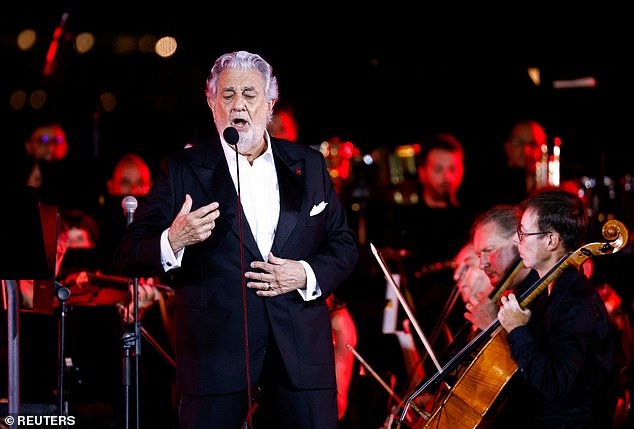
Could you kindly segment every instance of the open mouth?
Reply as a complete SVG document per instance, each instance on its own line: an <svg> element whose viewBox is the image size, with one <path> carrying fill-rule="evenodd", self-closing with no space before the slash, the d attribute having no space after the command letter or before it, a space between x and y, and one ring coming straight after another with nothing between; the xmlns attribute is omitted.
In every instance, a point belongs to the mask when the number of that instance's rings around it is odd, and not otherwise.
<svg viewBox="0 0 634 429"><path fill-rule="evenodd" d="M240 129L241 129L245 128L248 124L248 122L244 119L238 118L236 118L232 120L232 124L235 128Z"/></svg>

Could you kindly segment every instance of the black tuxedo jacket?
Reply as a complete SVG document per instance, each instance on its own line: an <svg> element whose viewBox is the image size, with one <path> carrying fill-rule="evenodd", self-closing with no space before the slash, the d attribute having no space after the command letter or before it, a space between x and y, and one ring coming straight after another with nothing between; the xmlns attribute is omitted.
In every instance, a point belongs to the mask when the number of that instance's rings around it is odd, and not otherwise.
<svg viewBox="0 0 634 429"><path fill-rule="evenodd" d="M114 256L120 273L141 277L164 274L160 259L160 235L172 222L182 207L187 192L193 199L192 211L213 201L219 202L220 216L209 239L186 248L180 268L169 271L176 294L176 341L177 391L186 394L213 394L242 391L246 386L244 323L242 297L243 277L241 259L237 195L218 136L213 141L177 152L163 161L159 177L136 211L134 220L126 229ZM253 290L246 289L248 339L252 385L259 379L269 334L273 333L291 381L299 388L335 388L334 350L328 309L325 299L353 270L358 257L356 238L347 223L345 211L333 186L322 153L303 145L272 138L271 142L279 184L280 215L271 252L278 257L306 261L313 269L323 295L315 300L305 302L297 291L270 298L258 297ZM248 272L251 261L263 260L244 214L242 214L244 270ZM324 210L314 216L310 210L321 202L327 203Z"/></svg>

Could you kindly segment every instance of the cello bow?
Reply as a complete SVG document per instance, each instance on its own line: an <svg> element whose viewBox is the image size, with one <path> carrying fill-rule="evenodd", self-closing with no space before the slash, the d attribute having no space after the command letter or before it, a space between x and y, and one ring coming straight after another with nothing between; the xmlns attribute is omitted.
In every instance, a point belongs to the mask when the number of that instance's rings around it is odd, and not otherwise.
<svg viewBox="0 0 634 429"><path fill-rule="evenodd" d="M380 253L373 243L370 243L371 250L380 266L386 278L392 287L398 299L415 329L438 371L441 372L442 368L430 345L421 329L405 299L400 289L394 280L392 275Z"/></svg>
<svg viewBox="0 0 634 429"><path fill-rule="evenodd" d="M492 302L497 302L504 292L514 285L515 279L524 267L522 259L518 256L513 263L511 268L507 270L501 281L501 285L490 298ZM444 309L440 319L430 337L432 345L434 344L437 338L438 334L448 315L454 306L458 296L458 289L455 285L454 287ZM466 330L470 329L471 323L467 321L455 334L453 338L460 338ZM424 364L427 357L426 354L421 360L420 365Z"/></svg>
<svg viewBox="0 0 634 429"><path fill-rule="evenodd" d="M402 408L405 405L403 401L387 384L379 375L365 360L356 350L354 347L349 344L346 344L346 347L359 361L370 373L375 379L386 391ZM430 414L421 409L414 403L412 403L411 406L421 417L425 418L429 418Z"/></svg>

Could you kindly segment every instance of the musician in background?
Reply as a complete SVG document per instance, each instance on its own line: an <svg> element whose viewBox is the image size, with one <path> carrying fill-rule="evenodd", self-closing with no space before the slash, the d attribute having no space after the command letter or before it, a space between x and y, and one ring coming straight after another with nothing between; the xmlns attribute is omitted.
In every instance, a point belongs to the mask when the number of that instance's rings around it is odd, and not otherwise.
<svg viewBox="0 0 634 429"><path fill-rule="evenodd" d="M72 133L59 119L45 118L33 118L35 122L29 130L24 132L24 142L20 145L7 143L3 150L3 157L0 161L0 183L9 188L27 186L36 189L38 201L43 204L55 206L60 209L73 208L87 208L94 197L96 185L94 171L95 167L93 158L85 152L85 145L72 141Z"/></svg>
<svg viewBox="0 0 634 429"><path fill-rule="evenodd" d="M480 267L480 262L472 241L468 242L470 243L465 244L455 258L455 267L453 276L458 291L465 307L473 303L477 303L478 298L482 296L488 296L493 289L491 282L487 275Z"/></svg>
<svg viewBox="0 0 634 429"><path fill-rule="evenodd" d="M471 322L474 330L487 328L497 316L499 301L493 302L491 297L494 293L499 296L498 289L504 285L507 293L514 290L517 297L538 279L537 272L524 267L515 276L509 277L519 259L519 252L517 246L517 227L521 219L520 207L507 205L496 205L478 216L473 227L473 236L477 249L477 255L470 244L466 245L456 257L456 266L454 276L466 307L465 318ZM629 417L629 371L633 348L632 327L622 305L621 299L605 281L599 278L597 289L606 305L615 337L618 341L615 345L615 362L618 372L618 394L622 402L615 402L614 421L613 429L622 428L624 423ZM504 396L506 400L490 429L511 427L517 414L524 410L524 404L513 398L513 390L518 383L514 377L506 388ZM582 266L584 274L591 279L595 279L593 259L588 259ZM480 274L487 274L487 282L482 279ZM491 289L487 289L487 284L491 284ZM504 279L510 279L507 284Z"/></svg>
<svg viewBox="0 0 634 429"><path fill-rule="evenodd" d="M455 284L455 289L454 294L459 294L461 299L459 304L456 296L451 297L448 303L449 307L446 307L447 317L452 317L460 321L460 327L452 332L453 341L442 353L442 361L447 361L471 340L476 329L470 322L464 320L465 314L465 309L477 304L479 299L483 296L488 297L494 288L486 273L481 269L479 259L474 249L473 242L469 241L457 254L455 260L456 265L454 270L453 277Z"/></svg>
<svg viewBox="0 0 634 429"><path fill-rule="evenodd" d="M98 249L100 263L99 270L106 274L116 274L113 258L113 252L121 237L127 221L127 217L122 208L122 201L127 196L134 196L140 202L149 189L152 183L151 171L147 162L138 153L123 153L111 167L107 174L107 178L103 182L99 197L96 217L99 221L102 234Z"/></svg>
<svg viewBox="0 0 634 429"><path fill-rule="evenodd" d="M548 141L545 129L538 121L531 119L521 119L512 124L502 144L503 151L489 155L488 162L498 166L482 172L484 174L491 173L485 178L480 177L479 180L489 184L493 182L494 186L487 187L487 193L477 193L483 208L497 204L517 204L546 183L540 183L543 177L538 180L537 164L541 159L543 153L541 149L547 147Z"/></svg>
<svg viewBox="0 0 634 429"><path fill-rule="evenodd" d="M105 183L105 194L103 200L103 218L104 232L100 248L103 262L101 269L107 273L114 273L112 254L126 226L127 218L122 208L122 202L125 197L134 196L140 205L152 183L151 169L145 159L137 153L129 152L123 154L118 158ZM143 393L141 400L142 421L149 427L176 427L177 403L175 392L175 371L170 362L147 341L142 341L143 352L140 361L140 388ZM175 342L173 324L174 301L172 291L159 289L154 285L166 279L150 277L138 277L138 314L147 335L156 342L163 352L173 358ZM121 309L122 318L125 323L132 324L134 320L134 291L132 283L129 290L129 299ZM128 325L129 331L133 327Z"/></svg>
<svg viewBox="0 0 634 429"><path fill-rule="evenodd" d="M267 126L267 130L271 136L290 141L298 141L299 125L296 119L293 107L288 101L280 99L276 104L270 121Z"/></svg>
<svg viewBox="0 0 634 429"><path fill-rule="evenodd" d="M473 217L473 212L470 207L462 205L459 196L464 174L464 149L455 136L447 133L440 133L420 140L420 151L416 162L420 189L417 202L408 205L392 202L378 209L368 220L368 235L372 241L381 243L385 254L401 255L397 269L402 276L402 287L410 288L413 298L416 317L426 335L442 331L444 335L438 337L438 344L431 346L436 350L443 350L452 339L448 334L462 324L463 320L449 320L450 329L440 329L436 326L454 285L451 265L443 263L452 259L469 239L469 232ZM422 267L441 265L441 269L423 272Z"/></svg>
<svg viewBox="0 0 634 429"><path fill-rule="evenodd" d="M493 298L502 294L502 287L508 292L514 290L517 295L537 280L537 273L527 268L517 267L520 261L516 235L517 227L521 218L521 210L516 206L499 204L491 207L477 216L472 227L472 255L466 249L456 257L456 269L454 276L463 295L464 307L464 317L471 327L465 341L451 349L455 355L459 350L457 346L464 346L475 334L488 327L497 317L499 299L494 302ZM491 413L495 413L490 429L505 429L513 426L518 412L524 411L523 404L512 397L517 379L513 377L505 389L503 399Z"/></svg>
<svg viewBox="0 0 634 429"><path fill-rule="evenodd" d="M69 288L70 295L66 302L68 306L79 305L114 305L118 302L124 302L126 295L125 291L121 292L96 288L88 283L87 269L86 264L94 264L94 258L83 255L74 255L72 252L93 250L99 237L99 231L95 220L89 214L77 209L63 210L60 214L60 219L57 236L55 270L54 277L63 285ZM22 280L18 282L22 309L32 309L34 302L34 280ZM59 303L55 298L53 305L58 307Z"/></svg>
<svg viewBox="0 0 634 429"><path fill-rule="evenodd" d="M462 327L454 333L454 339L442 357L442 361L448 361L458 354L473 338L478 331L487 327L496 317L498 308L492 297L519 262L517 244L514 240L521 213L517 207L506 205L497 205L478 215L472 227L472 240L463 246L456 256L453 277L457 290L460 294L462 305L455 305L452 312L461 315ZM501 403L504 407L502 416L498 414L500 410L497 406L491 414L495 413L495 427L502 429L512 427L513 421L506 419L505 414L511 410L517 410L512 402L510 407L505 401ZM517 270L508 289L509 291L521 284L530 284L537 278L536 274L528 276L530 269ZM461 372L448 374L448 377L459 376ZM471 363L466 360L465 365Z"/></svg>
<svg viewBox="0 0 634 429"><path fill-rule="evenodd" d="M517 375L523 383L522 398L527 412L516 417L514 426L525 428L610 428L610 411L614 380L613 339L610 334L609 316L598 292L583 273L574 268L568 268L548 286L547 290L540 294L527 309L522 309L514 292L502 297L497 319L508 334L507 338L512 356L519 368ZM537 192L522 203L523 214L517 232L519 251L525 266L536 270L541 279L559 265L559 261L584 243L588 225L588 220L583 202L574 194L559 190Z"/></svg>
<svg viewBox="0 0 634 429"><path fill-rule="evenodd" d="M108 195L118 197L124 197L128 195L143 197L148 191L151 185L151 172L149 166L142 157L134 153L126 153L120 157L111 173L111 175L107 180L106 184Z"/></svg>
<svg viewBox="0 0 634 429"><path fill-rule="evenodd" d="M508 290L523 290L537 279L536 273L529 275L531 270L525 268L517 271L511 278L509 275L519 263L519 254L514 239L521 212L518 207L507 205L497 205L478 215L472 227L472 241L466 244L456 256L453 276L464 306L456 306L455 313L459 312L467 321L467 325L454 333L454 342L448 350L447 359L457 352L469 342L475 333L488 327L497 316L498 304L491 299L497 292L502 285ZM511 279L508 284L503 281L507 278Z"/></svg>
<svg viewBox="0 0 634 429"><path fill-rule="evenodd" d="M517 247L516 236L517 227L520 221L521 215L520 209L516 206L500 204L492 207L477 217L472 228L474 251L479 260L479 266L489 278L493 290L497 290L515 267L519 261L519 251ZM473 328L484 329L497 317L498 304L491 300L491 291L482 291L471 296L471 300L465 304L466 310L464 317L473 324ZM537 279L536 273L529 275L531 270L527 268L521 268L507 283L508 291L516 290L518 294Z"/></svg>
<svg viewBox="0 0 634 429"><path fill-rule="evenodd" d="M96 219L85 211L80 209L65 209L60 212L60 219L63 224L67 225L68 229L68 249L65 254L62 265L59 270L59 277L63 279L70 275L81 271L94 272L99 268L99 256L97 252L97 248L100 240L100 227Z"/></svg>

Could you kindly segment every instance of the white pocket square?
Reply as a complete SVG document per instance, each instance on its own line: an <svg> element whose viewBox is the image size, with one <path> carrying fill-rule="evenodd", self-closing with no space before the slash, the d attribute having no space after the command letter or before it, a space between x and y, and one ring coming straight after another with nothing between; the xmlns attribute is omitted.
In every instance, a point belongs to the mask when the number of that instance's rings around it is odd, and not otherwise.
<svg viewBox="0 0 634 429"><path fill-rule="evenodd" d="M318 204L313 206L310 212L310 215L311 217L316 215L322 212L325 208L328 203L323 201Z"/></svg>

